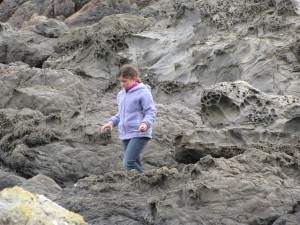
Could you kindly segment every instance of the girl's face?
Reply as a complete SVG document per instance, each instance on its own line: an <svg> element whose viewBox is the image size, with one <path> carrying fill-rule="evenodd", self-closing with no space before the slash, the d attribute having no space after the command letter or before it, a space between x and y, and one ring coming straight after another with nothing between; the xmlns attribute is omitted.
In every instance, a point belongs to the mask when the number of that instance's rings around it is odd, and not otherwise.
<svg viewBox="0 0 300 225"><path fill-rule="evenodd" d="M122 76L118 78L119 81L122 87L122 88L127 89L136 82L135 79L126 78Z"/></svg>

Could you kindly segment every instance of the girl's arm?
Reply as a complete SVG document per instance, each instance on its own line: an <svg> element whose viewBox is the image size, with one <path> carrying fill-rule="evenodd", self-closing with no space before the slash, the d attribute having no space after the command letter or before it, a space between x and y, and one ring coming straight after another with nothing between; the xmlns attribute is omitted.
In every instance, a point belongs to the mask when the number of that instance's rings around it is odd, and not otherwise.
<svg viewBox="0 0 300 225"><path fill-rule="evenodd" d="M144 122L147 126L147 129L152 126L156 117L157 112L155 107L152 95L150 91L149 92L145 92L147 93L141 98L141 103L143 110L144 117L142 121L143 124Z"/></svg>

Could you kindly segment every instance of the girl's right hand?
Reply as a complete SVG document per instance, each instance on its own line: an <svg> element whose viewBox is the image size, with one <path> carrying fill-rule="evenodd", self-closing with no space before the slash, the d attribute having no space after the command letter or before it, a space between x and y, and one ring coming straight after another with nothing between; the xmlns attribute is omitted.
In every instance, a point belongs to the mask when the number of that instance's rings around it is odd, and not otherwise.
<svg viewBox="0 0 300 225"><path fill-rule="evenodd" d="M101 126L100 130L101 128L101 133L104 133L108 127L112 132L113 126L111 123L108 123L106 124L102 126Z"/></svg>

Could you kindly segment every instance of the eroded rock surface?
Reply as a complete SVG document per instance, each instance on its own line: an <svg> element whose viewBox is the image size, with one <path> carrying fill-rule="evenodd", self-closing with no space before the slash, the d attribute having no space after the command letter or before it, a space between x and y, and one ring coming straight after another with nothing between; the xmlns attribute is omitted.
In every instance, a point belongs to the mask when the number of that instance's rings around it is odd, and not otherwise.
<svg viewBox="0 0 300 225"><path fill-rule="evenodd" d="M79 214L91 225L132 224L174 225L219 224L232 225L299 224L300 218L300 105L299 22L300 2L296 0L246 0L235 1L181 0L134 0L122 1L118 0L14 1L2 0L0 7L0 190L19 186L36 195L42 195L66 209ZM140 68L143 81L151 86L158 114L154 126L153 137L142 156L145 173L140 175L133 171L125 171L122 165L123 149L115 128L112 133L100 134L100 125L117 112L116 96L120 88L115 77L120 65L125 63L134 63ZM13 216L5 207L0 213ZM20 217L14 216L5 221L11 221Z"/></svg>
<svg viewBox="0 0 300 225"><path fill-rule="evenodd" d="M29 30L27 31L23 31L15 30L6 24L0 23L0 30L1 34L0 39L0 63L8 64L12 62L21 61L31 66L41 67L45 60L52 54L54 50L53 46L56 41L55 39L50 39L46 37L37 34Z"/></svg>

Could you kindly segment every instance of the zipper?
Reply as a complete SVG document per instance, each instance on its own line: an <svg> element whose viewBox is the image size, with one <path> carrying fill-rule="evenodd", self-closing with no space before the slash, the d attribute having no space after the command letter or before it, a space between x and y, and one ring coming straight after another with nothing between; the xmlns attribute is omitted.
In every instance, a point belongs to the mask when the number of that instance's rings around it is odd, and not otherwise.
<svg viewBox="0 0 300 225"><path fill-rule="evenodd" d="M124 130L126 135L126 133L127 133L125 125L125 119L126 105L126 101L127 93L126 91L125 95L123 107L124 108L123 113L124 114L123 117L123 122L124 120L123 124Z"/></svg>

